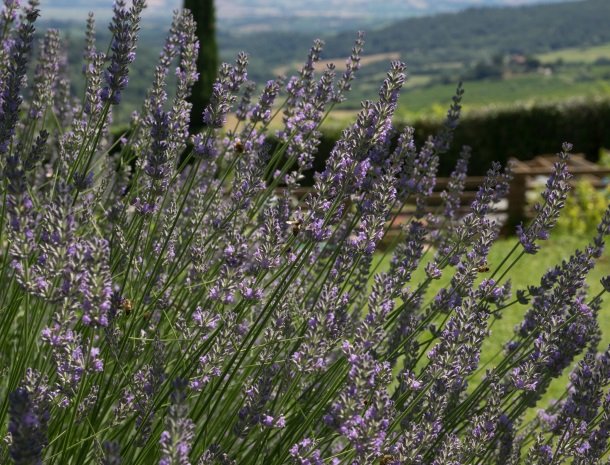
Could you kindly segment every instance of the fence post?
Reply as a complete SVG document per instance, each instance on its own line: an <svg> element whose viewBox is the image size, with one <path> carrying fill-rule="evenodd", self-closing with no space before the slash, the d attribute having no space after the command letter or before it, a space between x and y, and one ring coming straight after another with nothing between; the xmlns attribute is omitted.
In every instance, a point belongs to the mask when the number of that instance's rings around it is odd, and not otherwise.
<svg viewBox="0 0 610 465"><path fill-rule="evenodd" d="M517 172L513 173L508 196L508 217L504 227L505 232L514 232L513 228L525 218L525 210L527 198L526 196L527 188L526 181L527 174Z"/></svg>

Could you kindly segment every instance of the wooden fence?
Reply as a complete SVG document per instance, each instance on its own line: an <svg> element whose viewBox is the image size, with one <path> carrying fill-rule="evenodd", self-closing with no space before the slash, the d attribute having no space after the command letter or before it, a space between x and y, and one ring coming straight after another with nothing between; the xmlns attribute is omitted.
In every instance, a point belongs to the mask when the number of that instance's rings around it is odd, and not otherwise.
<svg viewBox="0 0 610 465"><path fill-rule="evenodd" d="M551 175L553 171L553 165L557 157L553 155L540 155L528 161L511 159L513 166L513 175L508 196L494 209L495 214L504 226L503 230L506 234L514 231L514 226L529 217L532 211L528 204L527 193L533 189L538 178L538 186L542 179ZM603 188L609 184L610 168L604 168L589 161L581 154L574 154L568 161L568 169L574 176L573 181L585 177L597 188ZM470 209L470 205L484 179L482 176L470 176L465 179L464 190L461 195L461 207L459 213L466 214ZM442 202L441 193L447 188L450 178L446 177L438 177L434 190L427 203L430 212L434 212ZM400 212L395 211L393 216L394 220L390 226L390 235L397 232L402 224L410 218L415 209L414 201L410 201ZM312 191L312 187L304 187L292 192L299 201Z"/></svg>
<svg viewBox="0 0 610 465"><path fill-rule="evenodd" d="M548 177L553 171L553 165L557 157L553 155L540 155L528 161L523 161L511 159L513 167L513 178L510 187L508 198L508 217L507 224L512 226L528 217L530 212L527 199L527 192L532 189L532 185L537 177ZM608 177L610 173L610 168L605 168L586 160L583 154L574 154L568 160L568 171L575 176L572 181L584 178L588 179L595 188L602 188L608 185Z"/></svg>

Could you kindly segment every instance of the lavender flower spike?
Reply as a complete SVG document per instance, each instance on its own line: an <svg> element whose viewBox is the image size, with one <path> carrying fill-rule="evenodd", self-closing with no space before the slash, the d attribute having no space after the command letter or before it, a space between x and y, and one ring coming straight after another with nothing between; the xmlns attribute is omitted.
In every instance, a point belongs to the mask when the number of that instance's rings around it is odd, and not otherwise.
<svg viewBox="0 0 610 465"><path fill-rule="evenodd" d="M180 380L174 381L174 391L172 395L172 404L169 409L166 424L166 430L162 432L160 442L162 455L158 465L190 465L189 456L194 429L194 423L188 417L188 408L186 404L186 381Z"/></svg>
<svg viewBox="0 0 610 465"><path fill-rule="evenodd" d="M346 61L346 68L342 76L337 85L337 90L333 98L335 102L339 103L345 100L345 93L351 90L351 81L354 79L356 71L360 70L360 62L361 56L364 46L364 31L359 31L350 56Z"/></svg>
<svg viewBox="0 0 610 465"><path fill-rule="evenodd" d="M34 23L40 12L34 8L28 8L24 19L19 28L17 36L10 59L5 79L0 97L1 106L0 111L0 154L6 154L9 148L11 139L14 134L19 115L19 108L22 102L22 97L20 93L23 86L25 77L27 70L27 62L31 49L34 32Z"/></svg>
<svg viewBox="0 0 610 465"><path fill-rule="evenodd" d="M26 388L21 387L9 395L9 423L8 430L11 436L10 455L16 465L42 465L42 456L44 448L47 444L47 425L49 418L49 412L45 409L41 409L35 404L33 396Z"/></svg>
<svg viewBox="0 0 610 465"><path fill-rule="evenodd" d="M219 70L219 76L213 86L213 91L210 99L210 103L203 112L202 119L205 126L213 128L222 128L225 122L227 114L231 109L236 99L235 94L247 79L247 70L248 58L246 54L241 53L237 57L235 67L224 63Z"/></svg>
<svg viewBox="0 0 610 465"><path fill-rule="evenodd" d="M103 441L102 446L103 452L102 465L121 465L122 461L120 453L120 447L118 442L114 441Z"/></svg>
<svg viewBox="0 0 610 465"><path fill-rule="evenodd" d="M34 91L31 106L29 110L29 118L34 119L41 118L45 109L52 101L53 95L53 91L52 87L57 76L59 65L58 60L59 46L60 48L59 34L57 30L52 29L47 32L41 45L40 62L35 71L34 84Z"/></svg>
<svg viewBox="0 0 610 465"><path fill-rule="evenodd" d="M114 16L109 28L113 34L111 61L106 73L106 80L107 84L102 91L102 100L107 101L115 105L121 102L121 92L127 87L129 70L128 67L135 59L135 53L140 16L141 12L144 8L145 4L143 0L135 0L132 8L128 10L124 0L116 0L114 7Z"/></svg>
<svg viewBox="0 0 610 465"><path fill-rule="evenodd" d="M569 157L569 153L572 149L572 145L565 142L562 146L562 151L558 154L560 160L554 164L554 171L547 181L546 188L542 195L545 204L536 204L534 208L536 212L536 217L528 228L524 228L522 224L518 225L516 231L525 252L529 254L534 254L539 250L539 246L535 243L537 239L546 240L549 236L549 231L555 226L561 210L564 206L570 186L568 182L571 177L567 167L567 161Z"/></svg>

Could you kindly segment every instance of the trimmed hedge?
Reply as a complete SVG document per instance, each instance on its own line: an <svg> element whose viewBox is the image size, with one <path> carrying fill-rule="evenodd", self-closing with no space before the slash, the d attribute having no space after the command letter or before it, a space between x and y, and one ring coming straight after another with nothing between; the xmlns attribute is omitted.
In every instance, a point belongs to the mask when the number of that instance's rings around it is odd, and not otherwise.
<svg viewBox="0 0 610 465"><path fill-rule="evenodd" d="M471 116L463 119L455 134L455 140L450 152L442 157L440 169L441 175L448 175L452 170L462 145L469 145L475 148L470 169L471 175L483 175L494 160L504 163L511 157L526 161L538 155L559 152L563 140L573 143L575 152L584 153L588 160L598 161L600 147L610 147L610 100L571 102L558 105L542 105L525 108L505 109L501 111ZM438 129L439 123L419 122L415 124L416 134L420 141L428 134Z"/></svg>
<svg viewBox="0 0 610 465"><path fill-rule="evenodd" d="M586 101L572 101L562 104L533 106L529 108L514 108L471 115L463 118L455 133L455 138L450 151L441 157L439 175L448 176L453 168L463 145L469 145L475 148L469 168L469 175L484 175L494 160L505 164L511 156L523 160L529 160L537 155L558 152L563 141L570 141L574 146L574 151L584 153L589 160L598 161L600 147L610 147L610 100L588 100ZM324 161L341 133L328 131L322 138L316 166L319 171L324 165ZM414 121L416 139L420 145L427 136L439 130L442 121Z"/></svg>
<svg viewBox="0 0 610 465"><path fill-rule="evenodd" d="M494 160L505 164L512 156L524 161L541 154L555 153L559 150L563 141L570 141L574 146L574 151L584 153L588 160L598 161L600 147L610 147L610 99L572 101L561 104L520 107L484 112L467 116L462 119L455 133L454 142L450 151L440 158L439 176L448 176L453 169L463 145L469 145L476 148L471 159L469 170L469 175L484 175ZM340 135L340 131L325 131L321 138L319 150L314 162L314 169L307 173L303 185L313 184L313 173L324 169L325 161ZM436 133L442 125L442 121L420 120L413 123L416 139L419 144L423 143L427 135ZM116 138L125 131L125 127L115 129L113 132ZM271 137L269 141L273 148L278 141ZM405 125L398 124L399 131Z"/></svg>

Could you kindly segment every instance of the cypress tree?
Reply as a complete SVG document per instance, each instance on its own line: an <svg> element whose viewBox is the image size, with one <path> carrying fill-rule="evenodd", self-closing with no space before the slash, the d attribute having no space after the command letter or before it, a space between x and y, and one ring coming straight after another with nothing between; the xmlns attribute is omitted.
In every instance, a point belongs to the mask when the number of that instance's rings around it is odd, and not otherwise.
<svg viewBox="0 0 610 465"><path fill-rule="evenodd" d="M197 64L199 75L199 79L193 87L191 99L192 106L191 115L191 130L196 130L201 128L202 124L202 112L209 103L212 91L212 87L217 74L218 62L218 53L215 34L215 9L213 0L184 0L184 8L189 9L192 13L197 24L196 32L200 43Z"/></svg>

